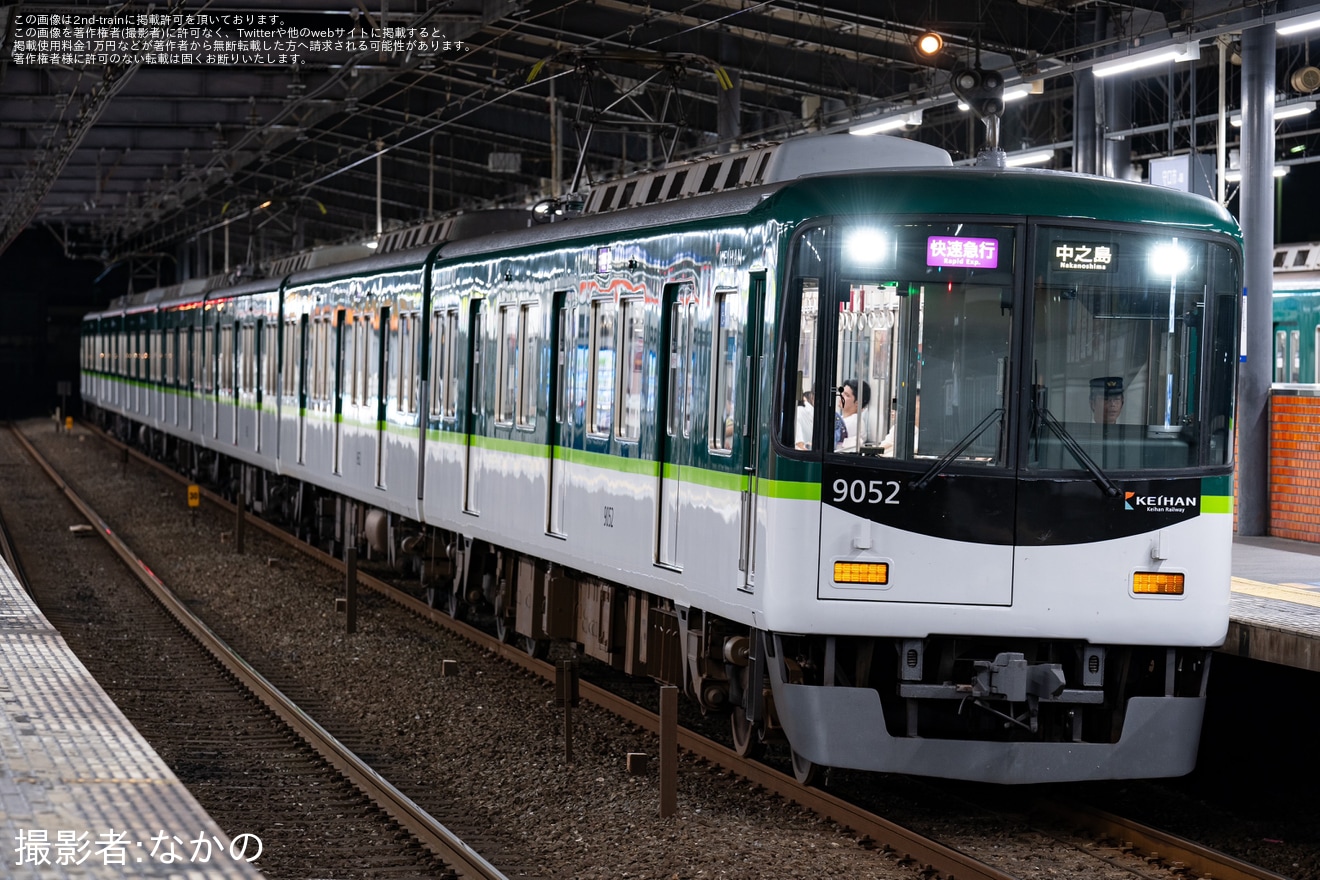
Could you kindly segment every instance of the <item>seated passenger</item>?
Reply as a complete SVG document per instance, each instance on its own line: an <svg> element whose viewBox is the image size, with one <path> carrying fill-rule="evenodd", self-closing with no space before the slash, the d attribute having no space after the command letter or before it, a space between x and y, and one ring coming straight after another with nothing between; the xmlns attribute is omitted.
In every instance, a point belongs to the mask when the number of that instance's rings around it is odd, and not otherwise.
<svg viewBox="0 0 1320 880"><path fill-rule="evenodd" d="M836 415L835 440L835 452L858 452L861 441L862 423L859 417L859 410L869 405L871 393L869 383L862 381L860 387L860 405L858 379L848 379L839 389L839 401L840 407Z"/></svg>
<svg viewBox="0 0 1320 880"><path fill-rule="evenodd" d="M802 399L798 405L795 420L795 433L796 449L810 449L814 423L814 390L806 390L803 394Z"/></svg>

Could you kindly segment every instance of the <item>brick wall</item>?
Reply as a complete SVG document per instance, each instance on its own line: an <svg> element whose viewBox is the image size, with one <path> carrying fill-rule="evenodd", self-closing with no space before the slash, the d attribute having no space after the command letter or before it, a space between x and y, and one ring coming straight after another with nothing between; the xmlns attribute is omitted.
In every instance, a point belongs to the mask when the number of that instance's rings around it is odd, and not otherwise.
<svg viewBox="0 0 1320 880"><path fill-rule="evenodd" d="M1271 396L1269 416L1270 426L1270 509L1269 534L1276 537L1320 543L1320 396L1305 391L1276 389Z"/></svg>

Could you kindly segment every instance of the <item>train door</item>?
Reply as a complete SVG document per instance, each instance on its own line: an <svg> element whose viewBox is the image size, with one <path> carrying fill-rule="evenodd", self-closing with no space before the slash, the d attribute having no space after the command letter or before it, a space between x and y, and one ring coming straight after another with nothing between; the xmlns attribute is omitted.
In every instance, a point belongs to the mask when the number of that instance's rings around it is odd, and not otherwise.
<svg viewBox="0 0 1320 880"><path fill-rule="evenodd" d="M244 351L246 376L249 382L248 388L253 389L255 403L253 449L260 453L262 440L262 430L264 418L262 410L264 397L263 390L265 370L265 358L268 357L266 335L267 321L263 318L258 318L255 327L254 334L248 341L251 351Z"/></svg>
<svg viewBox="0 0 1320 880"><path fill-rule="evenodd" d="M373 352L376 376L372 386L375 397L375 406L370 410L375 424L373 434L375 441L375 485L379 488L384 488L385 446L386 416L390 384L389 380L391 308L383 305L378 312L379 327L376 336L376 344L377 352Z"/></svg>
<svg viewBox="0 0 1320 880"><path fill-rule="evenodd" d="M1297 383L1301 381L1301 357L1300 332L1295 325L1275 324L1274 335L1275 339L1274 346L1275 359L1274 364L1273 381L1277 383Z"/></svg>
<svg viewBox="0 0 1320 880"><path fill-rule="evenodd" d="M166 378L169 389L170 420L176 427L180 421L179 405L180 389L179 349L180 333L179 328L174 327L166 331L166 343L167 349L165 362Z"/></svg>
<svg viewBox="0 0 1320 880"><path fill-rule="evenodd" d="M684 454L688 446L684 441L691 436L694 372L692 368L693 333L696 316L695 286L689 282L666 285L663 296L659 348L666 356L666 374L660 406L664 416L663 424L658 424L656 433L658 473L656 546L655 563L664 567L680 570L678 531Z"/></svg>
<svg viewBox="0 0 1320 880"><path fill-rule="evenodd" d="M334 380L333 385L333 404L331 408L333 425L333 473L342 474L343 407L344 387L344 329L346 310L341 308L336 310L334 319L332 360Z"/></svg>
<svg viewBox="0 0 1320 880"><path fill-rule="evenodd" d="M299 319L297 377L297 448L296 459L299 464L305 463L306 444L307 413L309 405L311 377L311 343L309 314L302 314Z"/></svg>
<svg viewBox="0 0 1320 880"><path fill-rule="evenodd" d="M194 348L197 344L197 335L192 327L187 327L183 339L182 359L179 366L182 388L183 404L187 409L187 430L193 431L193 401L197 399L197 355L193 354Z"/></svg>
<svg viewBox="0 0 1320 880"><path fill-rule="evenodd" d="M569 382L570 359L574 343L574 323L572 311L568 308L568 291L556 291L553 295L550 348L554 357L554 367L551 372L547 404L551 415L548 426L547 533L557 537L566 537L564 516L566 493L565 461L560 457L559 450L567 430L567 422L571 417Z"/></svg>
<svg viewBox="0 0 1320 880"><path fill-rule="evenodd" d="M484 425L480 417L482 408L482 366L481 359L482 337L487 312L486 301L473 299L470 304L469 315L467 364L468 368L467 386L468 390L468 422L465 434L464 461L464 486L463 509L465 513L478 514L479 510L477 491L476 456L474 449L477 435Z"/></svg>
<svg viewBox="0 0 1320 880"><path fill-rule="evenodd" d="M743 574L742 588L750 592L755 589L758 468L762 421L759 415L759 394L761 378L765 373L761 348L761 335L765 288L765 272L757 272L750 275L747 305L743 327L745 352L741 366L743 375L738 383L743 392L741 438L741 450L742 486L739 567Z"/></svg>

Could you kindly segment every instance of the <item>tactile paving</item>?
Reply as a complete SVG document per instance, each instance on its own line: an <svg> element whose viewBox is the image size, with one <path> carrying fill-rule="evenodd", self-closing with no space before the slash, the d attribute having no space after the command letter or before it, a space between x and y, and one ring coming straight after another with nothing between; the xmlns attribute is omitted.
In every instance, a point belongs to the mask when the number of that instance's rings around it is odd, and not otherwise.
<svg viewBox="0 0 1320 880"><path fill-rule="evenodd" d="M208 880L261 877L258 869L231 849L231 842L121 713L40 612L7 567L0 560L0 876L30 879L151 877Z"/></svg>

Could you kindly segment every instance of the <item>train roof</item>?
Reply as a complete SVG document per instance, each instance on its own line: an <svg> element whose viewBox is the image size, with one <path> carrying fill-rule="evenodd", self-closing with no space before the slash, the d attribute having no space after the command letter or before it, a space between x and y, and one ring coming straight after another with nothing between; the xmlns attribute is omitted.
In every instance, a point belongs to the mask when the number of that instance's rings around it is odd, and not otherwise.
<svg viewBox="0 0 1320 880"><path fill-rule="evenodd" d="M444 246L439 253L440 262L506 251L518 251L548 244L597 239L624 231L642 234L659 227L716 222L733 216L761 216L792 224L809 217L840 215L982 213L986 216L1046 215L1082 221L1120 222L1135 220L1180 226L1190 231L1222 232L1240 240L1240 229L1230 214L1218 204L1202 197L1147 184L1072 173L1036 170L914 166L895 169L813 174L792 180L688 200L575 219L518 232L487 236Z"/></svg>
<svg viewBox="0 0 1320 880"><path fill-rule="evenodd" d="M289 288L297 287L317 283L328 283L339 279L356 275L382 273L400 269L423 268L435 245L428 245L421 247L376 255L365 259L357 260L298 272L288 277L286 283Z"/></svg>

